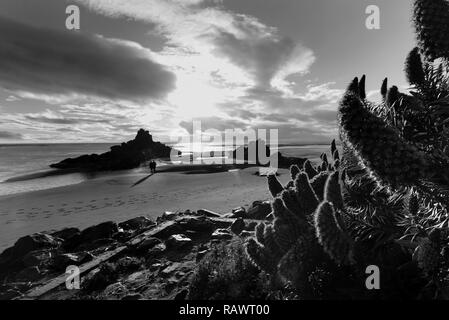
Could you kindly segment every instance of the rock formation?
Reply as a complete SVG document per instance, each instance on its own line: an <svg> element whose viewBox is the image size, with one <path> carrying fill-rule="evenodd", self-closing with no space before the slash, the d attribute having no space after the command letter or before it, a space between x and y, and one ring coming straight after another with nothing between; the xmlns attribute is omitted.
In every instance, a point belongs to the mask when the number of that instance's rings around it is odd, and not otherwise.
<svg viewBox="0 0 449 320"><path fill-rule="evenodd" d="M152 135L146 130L140 129L134 139L120 145L112 146L110 151L99 155L97 154L85 155L75 158L69 158L55 164L51 164L50 167L58 169L98 170L116 170L129 169L137 167L142 163L153 158L165 158L170 156L171 148L159 142L153 141Z"/></svg>

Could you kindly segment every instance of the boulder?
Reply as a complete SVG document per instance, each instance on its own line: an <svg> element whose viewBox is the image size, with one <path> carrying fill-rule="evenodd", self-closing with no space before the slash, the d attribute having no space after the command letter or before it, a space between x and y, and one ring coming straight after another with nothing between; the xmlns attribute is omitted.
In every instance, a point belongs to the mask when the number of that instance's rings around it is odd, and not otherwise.
<svg viewBox="0 0 449 320"><path fill-rule="evenodd" d="M161 274L164 276L168 276L175 272L179 267L180 267L181 263L176 262L168 266L161 271Z"/></svg>
<svg viewBox="0 0 449 320"><path fill-rule="evenodd" d="M222 217L220 214L209 210L203 209L201 209L197 211L197 214L202 216L211 217L219 218Z"/></svg>
<svg viewBox="0 0 449 320"><path fill-rule="evenodd" d="M6 256L13 259L23 257L28 253L36 250L43 249L56 248L60 246L61 242L52 236L47 234L41 233L37 233L20 238L11 248L6 250L2 255Z"/></svg>
<svg viewBox="0 0 449 320"><path fill-rule="evenodd" d="M178 212L165 211L161 216L157 217L156 221L158 225L159 224L162 223L166 221L169 221L174 220L180 216L180 213Z"/></svg>
<svg viewBox="0 0 449 320"><path fill-rule="evenodd" d="M152 237L151 237L144 240L140 243L138 244L136 249L139 251L148 251L148 250L153 248L157 245L162 243L162 241L160 239Z"/></svg>
<svg viewBox="0 0 449 320"><path fill-rule="evenodd" d="M80 241L84 243L87 243L92 242L99 239L110 238L117 232L118 232L118 228L116 223L111 221L108 221L88 228L83 230L80 235Z"/></svg>
<svg viewBox="0 0 449 320"><path fill-rule="evenodd" d="M0 287L0 300L11 300L15 298L19 297L22 295L20 291L15 288L3 288L1 285Z"/></svg>
<svg viewBox="0 0 449 320"><path fill-rule="evenodd" d="M171 236L166 240L166 244L168 248L176 248L174 249L182 248L184 247L192 244L192 240L184 235L185 234L176 234Z"/></svg>
<svg viewBox="0 0 449 320"><path fill-rule="evenodd" d="M187 297L189 293L188 289L182 289L181 291L177 292L175 296L174 295L174 300L186 300Z"/></svg>
<svg viewBox="0 0 449 320"><path fill-rule="evenodd" d="M49 262L53 255L53 251L48 249L43 249L45 250L38 250L27 253L22 259L23 263L26 267L39 266L43 265Z"/></svg>
<svg viewBox="0 0 449 320"><path fill-rule="evenodd" d="M245 223L243 219L244 218L239 218L235 220L230 227L231 231L237 235L239 235L245 228Z"/></svg>
<svg viewBox="0 0 449 320"><path fill-rule="evenodd" d="M64 229L51 233L50 235L54 237L59 238L65 241L75 236L80 234L80 230L77 228L64 228Z"/></svg>
<svg viewBox="0 0 449 320"><path fill-rule="evenodd" d="M249 222L245 227L245 230L250 231L254 231L256 227L258 224L258 222L253 221Z"/></svg>
<svg viewBox="0 0 449 320"><path fill-rule="evenodd" d="M178 224L182 229L183 230L189 230L199 232L203 232L208 233L212 231L214 227L214 223L211 220L204 216L201 216L197 217L186 217L182 219L178 222Z"/></svg>
<svg viewBox="0 0 449 320"><path fill-rule="evenodd" d="M249 219L264 220L271 212L272 211L271 204L269 201L254 201L252 205L248 210L245 216L245 218Z"/></svg>
<svg viewBox="0 0 449 320"><path fill-rule="evenodd" d="M85 263L90 261L94 259L93 255L87 252L83 252L79 253L61 253L55 256L52 262L52 268L56 270L65 270L68 266L72 265L76 265L78 266Z"/></svg>
<svg viewBox="0 0 449 320"><path fill-rule="evenodd" d="M16 275L16 279L20 281L29 281L34 282L42 278L42 275L40 270L39 267L35 266L31 266L33 267L29 267L22 270Z"/></svg>
<svg viewBox="0 0 449 320"><path fill-rule="evenodd" d="M217 229L212 233L211 238L217 240L225 240L232 239L233 237L233 236L228 229Z"/></svg>
<svg viewBox="0 0 449 320"><path fill-rule="evenodd" d="M164 252L167 248L165 244L163 243L159 243L152 248L148 250L148 254L150 257Z"/></svg>
<svg viewBox="0 0 449 320"><path fill-rule="evenodd" d="M237 207L239 208L234 208L232 211L232 215L229 217L233 218L244 217L246 216L246 211L244 207Z"/></svg>
<svg viewBox="0 0 449 320"><path fill-rule="evenodd" d="M133 230L131 231L139 230L150 227L155 225L155 222L154 222L146 217L142 216L141 216L122 222L118 224L118 227L124 230L124 231L128 231Z"/></svg>
<svg viewBox="0 0 449 320"><path fill-rule="evenodd" d="M195 258L197 262L201 260L208 252L210 250L206 249L204 250L202 250L198 251Z"/></svg>
<svg viewBox="0 0 449 320"><path fill-rule="evenodd" d="M128 291L126 287L120 282L116 282L107 286L104 290L103 293L106 299L118 299L128 295Z"/></svg>

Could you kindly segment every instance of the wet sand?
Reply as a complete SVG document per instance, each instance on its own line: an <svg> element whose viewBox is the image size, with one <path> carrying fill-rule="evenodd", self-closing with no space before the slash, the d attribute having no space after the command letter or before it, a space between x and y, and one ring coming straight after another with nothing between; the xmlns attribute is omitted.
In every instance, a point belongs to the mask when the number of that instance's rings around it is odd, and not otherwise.
<svg viewBox="0 0 449 320"><path fill-rule="evenodd" d="M233 171L222 171L218 168L208 168L203 166L194 168L184 167L174 169L166 168L166 172L158 172L150 177L150 172L131 173L121 172L86 181L79 184L56 188L0 197L0 252L12 245L19 237L36 232L56 230L68 227L83 228L109 220L120 222L141 215L148 216L154 219L167 211L196 210L204 208L220 213L226 213L239 206L249 206L254 200L262 200L271 198L266 183L266 178L254 174L260 170L256 167ZM289 171L281 169L279 179L285 184L289 179Z"/></svg>

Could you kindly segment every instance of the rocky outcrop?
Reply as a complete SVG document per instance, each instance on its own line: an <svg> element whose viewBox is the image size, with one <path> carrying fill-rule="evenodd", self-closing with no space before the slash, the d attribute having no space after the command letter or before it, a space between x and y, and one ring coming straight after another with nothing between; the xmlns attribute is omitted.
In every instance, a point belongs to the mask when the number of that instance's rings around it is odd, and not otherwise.
<svg viewBox="0 0 449 320"><path fill-rule="evenodd" d="M165 158L170 157L172 148L161 143L153 141L152 135L146 130L140 129L134 139L120 145L116 145L111 147L110 151L99 155L97 154L83 155L76 158L69 158L55 164L51 164L50 167L58 169L85 170L93 171L130 169L138 167L144 162L154 158Z"/></svg>
<svg viewBox="0 0 449 320"><path fill-rule="evenodd" d="M81 230L74 228L68 228L49 233L43 232L20 238L14 246L4 251L0 256L0 299L10 299L19 297L24 294L28 297L29 292L42 283L54 282L56 278L62 275L61 290L55 290L45 298L64 299L81 299L94 297L100 299L176 299L185 298L189 280L199 262L215 244L232 241L236 237L252 237L256 221L250 221L243 217L229 219L218 217L207 210L200 210L193 212L188 210L184 212L167 213L158 218L157 223L145 217L137 217L120 223L106 222ZM92 266L81 277L81 290L75 291L66 290L64 285L66 268L73 265L81 267L88 265ZM146 288L138 293L133 291L134 287ZM254 208L264 202L255 202Z"/></svg>

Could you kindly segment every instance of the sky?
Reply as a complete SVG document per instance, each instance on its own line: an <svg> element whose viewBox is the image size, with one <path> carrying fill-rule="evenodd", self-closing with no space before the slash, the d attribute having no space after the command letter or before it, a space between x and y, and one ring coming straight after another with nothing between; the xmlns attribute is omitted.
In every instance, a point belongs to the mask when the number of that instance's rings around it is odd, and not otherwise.
<svg viewBox="0 0 449 320"><path fill-rule="evenodd" d="M30 0L1 0L0 8L0 143L32 143L119 142L131 139L140 127L149 130L157 140L166 142L192 133L192 121L201 121L202 129L226 130L279 129L279 143L326 143L337 137L336 110L344 89L354 77L366 74L369 97L376 100L382 80L388 76L390 84L407 88L402 66L406 56L415 45L411 16L411 0L100 0L34 0L30 6ZM380 30L370 30L365 27L366 9L371 4L380 8ZM80 9L80 30L66 29L67 5L77 5Z"/></svg>

